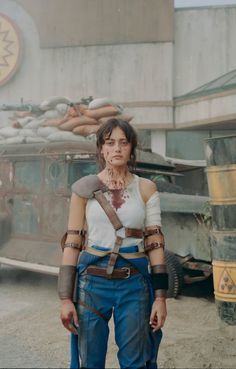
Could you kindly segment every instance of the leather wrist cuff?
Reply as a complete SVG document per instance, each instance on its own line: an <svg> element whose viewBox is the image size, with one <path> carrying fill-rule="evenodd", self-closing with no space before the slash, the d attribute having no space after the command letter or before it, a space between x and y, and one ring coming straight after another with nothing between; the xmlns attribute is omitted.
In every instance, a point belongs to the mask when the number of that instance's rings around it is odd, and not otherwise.
<svg viewBox="0 0 236 369"><path fill-rule="evenodd" d="M167 271L167 269L166 264L159 264L151 266L151 272L154 273L166 273Z"/></svg>
<svg viewBox="0 0 236 369"><path fill-rule="evenodd" d="M76 271L76 267L72 265L61 265L59 270L58 283L58 293L59 297L61 300L68 299L73 300Z"/></svg>
<svg viewBox="0 0 236 369"><path fill-rule="evenodd" d="M165 300L167 296L167 291L162 289L159 289L155 290L155 299L160 300Z"/></svg>
<svg viewBox="0 0 236 369"><path fill-rule="evenodd" d="M168 273L164 272L165 273L153 273L151 274L153 289L156 290L162 289L164 290L168 290L169 286L168 281Z"/></svg>

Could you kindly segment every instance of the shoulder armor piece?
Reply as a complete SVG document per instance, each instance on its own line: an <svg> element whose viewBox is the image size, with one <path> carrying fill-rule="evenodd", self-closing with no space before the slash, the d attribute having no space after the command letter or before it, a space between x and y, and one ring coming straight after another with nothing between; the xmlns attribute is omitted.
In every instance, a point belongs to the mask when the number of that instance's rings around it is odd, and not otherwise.
<svg viewBox="0 0 236 369"><path fill-rule="evenodd" d="M89 199L89 198L93 198L94 194L94 192L98 190L102 190L104 193L106 190L106 186L102 183L97 175L89 175L84 177L83 177L72 184L72 191L81 197Z"/></svg>

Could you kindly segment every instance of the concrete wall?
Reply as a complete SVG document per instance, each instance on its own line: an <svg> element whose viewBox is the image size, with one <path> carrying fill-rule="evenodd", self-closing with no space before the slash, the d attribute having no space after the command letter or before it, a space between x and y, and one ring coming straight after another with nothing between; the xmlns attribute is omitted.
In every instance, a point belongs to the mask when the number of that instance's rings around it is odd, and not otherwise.
<svg viewBox="0 0 236 369"><path fill-rule="evenodd" d="M88 45L153 42L169 42L173 41L173 23L174 11L173 0L66 0L16 0L32 17L35 21L39 32L41 47L54 47Z"/></svg>
<svg viewBox="0 0 236 369"><path fill-rule="evenodd" d="M174 66L173 96L179 96L185 94L211 81L232 70L236 69L236 6L223 6L219 7L191 8L175 10L175 17ZM213 96L207 96L197 99L181 101L177 100L174 112L174 125L177 130L166 131L166 147L166 155L186 159L204 159L204 138L211 136L224 134L225 135L233 133L236 126L235 91L229 90L224 93ZM152 147L153 151L159 152L161 146L157 144L163 136L163 132L155 131L152 137ZM193 130L189 131L182 131L189 128Z"/></svg>
<svg viewBox="0 0 236 369"><path fill-rule="evenodd" d="M39 96L38 89L40 82L40 76L41 70L39 50L39 40L38 33L33 20L25 11L24 9L13 1L6 1L2 0L0 3L0 12L10 17L18 26L21 32L23 40L23 52L22 61L15 75L4 85L0 87L0 104L7 103L20 103L21 98L32 101L38 101ZM0 112L0 125L4 125L4 118L9 114Z"/></svg>
<svg viewBox="0 0 236 369"><path fill-rule="evenodd" d="M103 33L95 32L97 28L93 26L93 32L82 32L75 37L76 15L70 25L71 10L76 9L67 5L83 5L82 9L94 5L96 0L56 0L58 14L54 12L55 0L0 0L0 11L14 20L22 31L24 45L24 51L21 66L13 78L5 85L0 88L0 103L19 103L21 99L38 103L47 97L53 95L65 95L76 101L89 96L98 97L107 96L124 105L127 111L135 116L133 121L137 128L153 129L152 145L153 151L161 152L165 151L165 139L168 148L168 140L165 136L165 131L174 128L173 97L184 94L236 68L236 7L181 9L175 11L175 41L173 45L173 7L173 1L165 0L136 0L134 5L134 0L98 0L103 4L101 9L109 13L105 20L110 19L112 33L107 32L107 22L104 23ZM204 101L197 106L186 106L180 112L180 105L176 108L177 128L189 128L185 121L198 125L198 120L203 119ZM208 107L209 119L216 119L212 104L216 107L217 115L222 113L217 100L215 105L211 103ZM233 100L227 96L227 103L230 109L229 120L235 112ZM111 14L119 8L123 18L118 13L116 20L111 23ZM102 26L101 13L97 12L96 23L99 17ZM4 125L4 118L0 113L0 124ZM166 22L166 27L159 29L161 22ZM61 38L61 32L65 32L65 38ZM121 33L122 19L125 24ZM105 5L111 4L110 10ZM129 9L127 4L133 4ZM140 14L144 22L140 21ZM85 42L89 46L82 46ZM228 115L225 110L223 116ZM80 15L85 15L84 10ZM96 41L97 45L91 46ZM73 12L77 15L78 10Z"/></svg>
<svg viewBox="0 0 236 369"><path fill-rule="evenodd" d="M154 152L158 153L164 156L166 155L166 133L165 131L157 130L152 130L151 141L151 147L152 147Z"/></svg>
<svg viewBox="0 0 236 369"><path fill-rule="evenodd" d="M38 95L37 90L35 86L39 85L40 77L40 69L39 46L39 39L37 30L33 21L29 15L19 5L12 1L0 1L0 12L9 16L18 26L21 32L23 40L23 55L21 65L12 79L5 85L0 88L0 102L16 101L14 100L20 101L20 98L36 99Z"/></svg>
<svg viewBox="0 0 236 369"><path fill-rule="evenodd" d="M172 127L172 101L173 91L172 86L173 76L172 72L173 60L173 42L138 43L92 46L86 46L40 48L39 31L30 15L19 5L20 1L2 0L0 4L0 12L4 13L16 21L22 32L24 44L24 53L21 66L12 80L0 89L0 102L5 103L19 103L22 97L25 101L31 101L35 103L39 103L48 96L57 95L67 96L76 101L88 96L99 97L107 96L118 102L127 104L127 111L135 115L134 124L141 128L159 127L164 128Z"/></svg>
<svg viewBox="0 0 236 369"><path fill-rule="evenodd" d="M224 93L207 96L203 98L181 101L177 102L175 110L175 122L176 128L193 128L191 127L199 128L203 126L206 127L211 126L215 127L220 124L222 127L222 125L226 128L233 129L236 125L236 90L229 90Z"/></svg>
<svg viewBox="0 0 236 369"><path fill-rule="evenodd" d="M144 44L114 45L48 49L41 49L41 64L43 68L41 72L40 94L42 98L49 95L65 95L75 100L91 95L95 97L107 96L124 105L130 113L134 115L134 123L141 128L157 126L162 127L172 127L172 50L173 46L172 43L154 43L148 44Z"/></svg>
<svg viewBox="0 0 236 369"><path fill-rule="evenodd" d="M175 34L174 57L174 96L178 96L187 93L200 86L236 68L236 6L226 6L224 7L213 7L186 9L179 9L175 11Z"/></svg>
<svg viewBox="0 0 236 369"><path fill-rule="evenodd" d="M77 47L69 48L41 49L41 96L48 94L66 94L77 100L80 96L94 95L92 96L112 96L115 100L123 102L145 102L155 101L164 102L172 99L172 74L169 72L172 65L172 43L154 43L150 44L140 44L101 46Z"/></svg>

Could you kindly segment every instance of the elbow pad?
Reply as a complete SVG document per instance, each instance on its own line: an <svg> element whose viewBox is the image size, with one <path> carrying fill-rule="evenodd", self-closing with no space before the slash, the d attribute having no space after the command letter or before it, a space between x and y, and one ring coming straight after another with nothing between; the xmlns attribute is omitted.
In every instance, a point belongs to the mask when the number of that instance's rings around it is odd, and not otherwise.
<svg viewBox="0 0 236 369"><path fill-rule="evenodd" d="M154 226L152 225L157 225L161 227L161 218L160 201L159 194L157 191L153 193L153 194L149 199L146 204L146 210L145 223L145 227Z"/></svg>

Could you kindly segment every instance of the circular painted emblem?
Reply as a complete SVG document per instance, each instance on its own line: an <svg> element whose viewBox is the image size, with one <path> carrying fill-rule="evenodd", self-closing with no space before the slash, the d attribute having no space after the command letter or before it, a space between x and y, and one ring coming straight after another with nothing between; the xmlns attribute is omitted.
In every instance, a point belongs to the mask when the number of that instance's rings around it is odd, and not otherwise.
<svg viewBox="0 0 236 369"><path fill-rule="evenodd" d="M1 13L0 14L0 86L5 84L15 73L21 61L22 47L20 32L18 28L14 22L7 16Z"/></svg>

